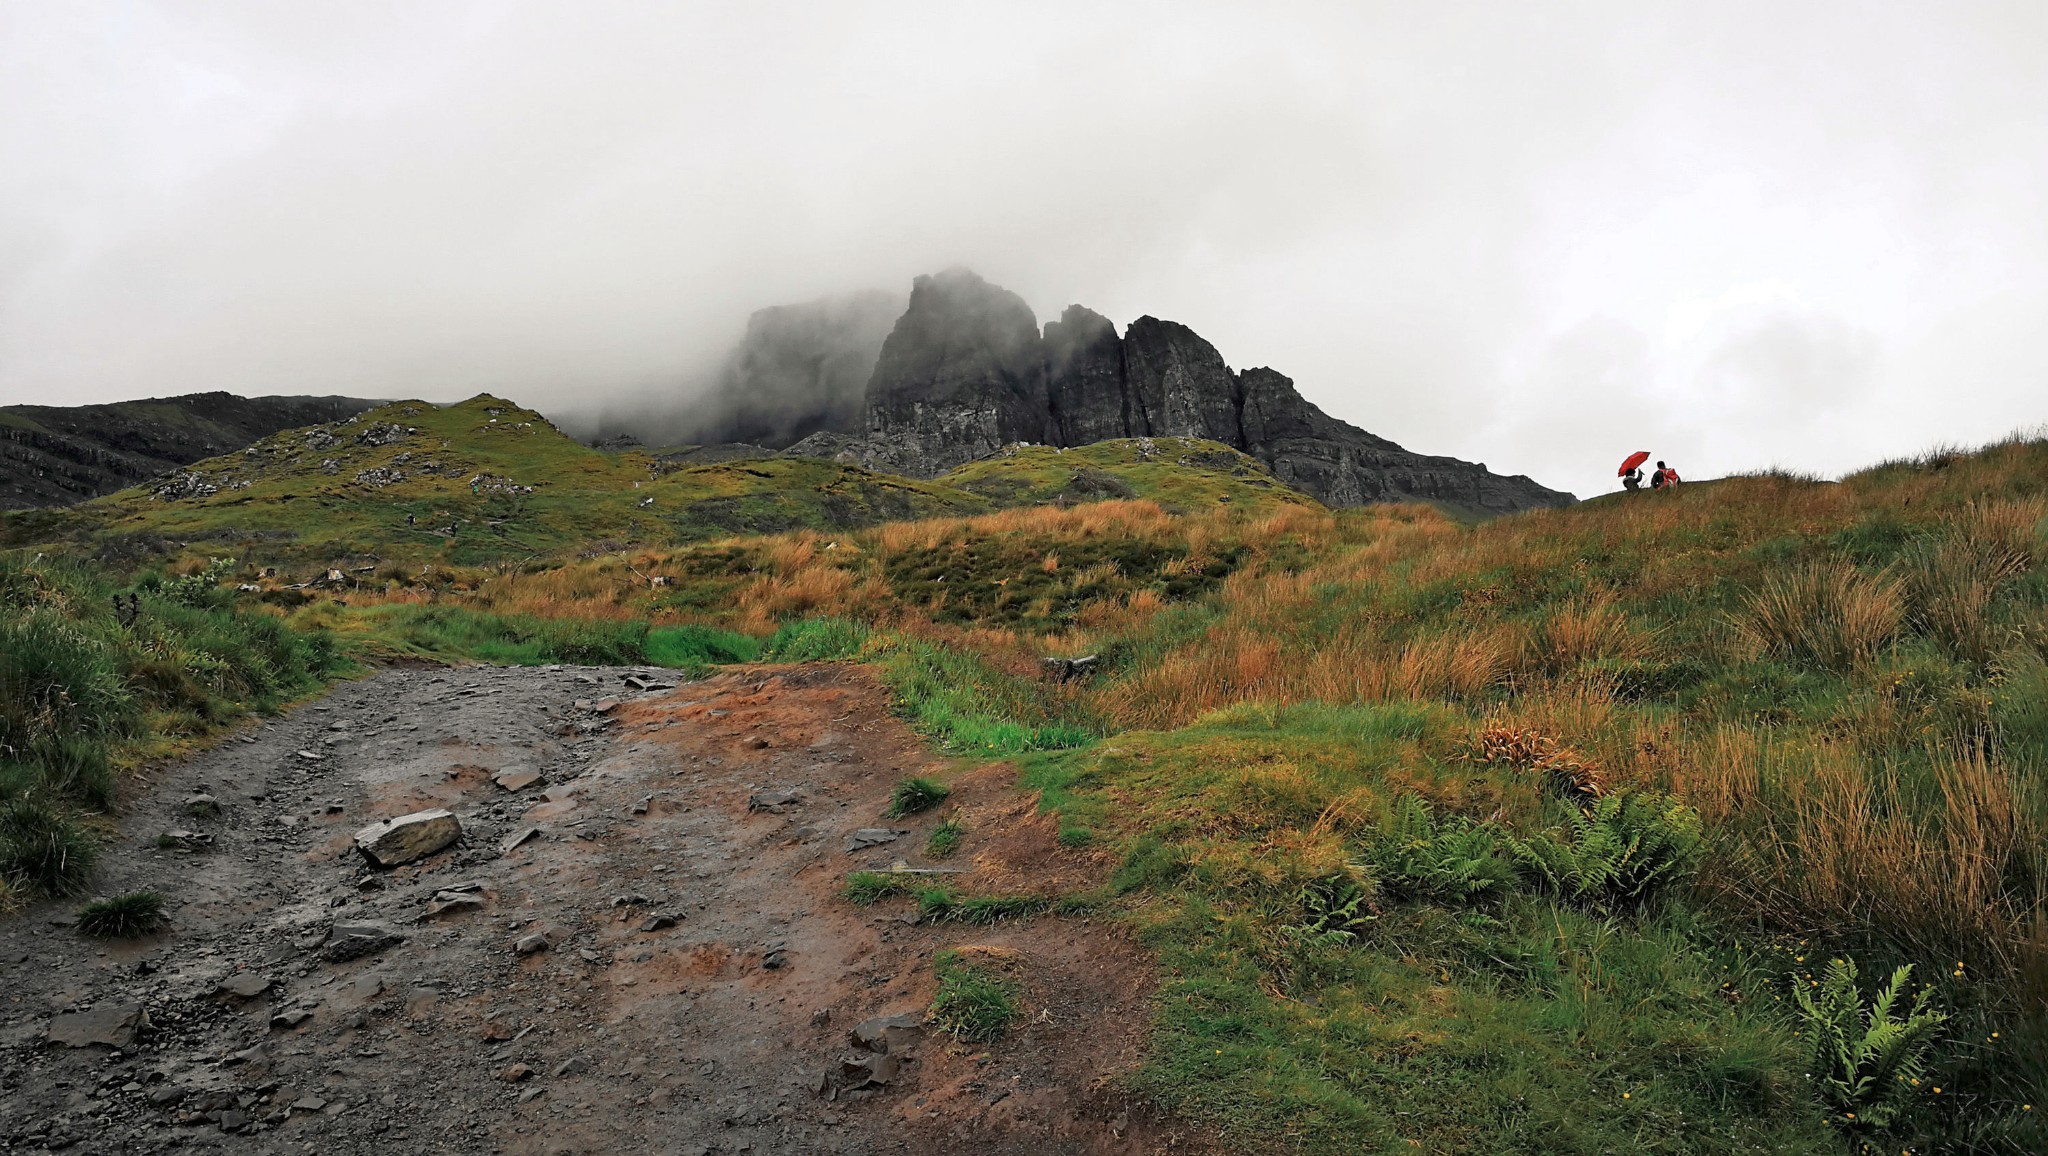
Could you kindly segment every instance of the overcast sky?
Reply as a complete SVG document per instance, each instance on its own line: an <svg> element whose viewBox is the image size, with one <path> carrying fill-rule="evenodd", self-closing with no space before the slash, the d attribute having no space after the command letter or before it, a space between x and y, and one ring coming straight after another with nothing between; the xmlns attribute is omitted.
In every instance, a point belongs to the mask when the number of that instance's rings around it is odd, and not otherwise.
<svg viewBox="0 0 2048 1156"><path fill-rule="evenodd" d="M1236 366L1272 365L1330 412L1421 451L1453 454L1586 494L1609 487L1619 457L1647 448L1696 478L1779 463L1829 474L1940 442L1981 442L2048 417L2048 3L1644 3L825 3L103 3L0 0L0 402L68 403L210 390L456 398L487 389L552 413L697 379L759 307L870 286L905 290L915 274L963 264L1025 296L1043 320L1080 301L1123 323L1147 312L1194 326Z"/></svg>

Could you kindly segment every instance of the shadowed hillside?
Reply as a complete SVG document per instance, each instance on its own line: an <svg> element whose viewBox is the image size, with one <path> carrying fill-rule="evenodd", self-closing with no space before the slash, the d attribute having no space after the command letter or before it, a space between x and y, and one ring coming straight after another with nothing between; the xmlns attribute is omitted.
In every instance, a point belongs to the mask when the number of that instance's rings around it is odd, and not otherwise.
<svg viewBox="0 0 2048 1156"><path fill-rule="evenodd" d="M0 509L63 505L110 493L204 458L238 450L259 438L289 428L342 419L381 403L352 398L280 396L249 398L220 392L73 407L23 405L0 407Z"/></svg>

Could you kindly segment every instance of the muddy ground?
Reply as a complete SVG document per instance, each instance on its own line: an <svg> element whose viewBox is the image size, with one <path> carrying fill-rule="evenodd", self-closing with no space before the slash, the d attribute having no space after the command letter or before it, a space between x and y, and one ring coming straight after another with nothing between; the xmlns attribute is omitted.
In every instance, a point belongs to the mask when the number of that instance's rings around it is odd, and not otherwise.
<svg viewBox="0 0 2048 1156"><path fill-rule="evenodd" d="M961 890L1008 893L1098 878L1104 865L1064 848L999 766L967 773L940 812L884 821L888 789L900 776L944 769L888 710L885 693L858 667L749 668L681 686L663 670L565 667L384 670L158 773L124 808L96 888L103 896L150 889L169 898L171 928L141 941L103 942L78 935L68 903L0 920L0 1151L151 1152L173 1148L286 1153L1110 1153L1201 1150L1201 1146L1118 1091L1142 1044L1151 967L1112 922L1045 916L992 929L919 923L908 900L855 908L837 894L849 870L897 865L958 867ZM933 994L932 952L947 945L985 948L1024 984L1026 1021L992 1047L967 1046L929 1027L892 1028L864 1048L849 1033L879 1015L921 1022ZM452 810L464 829L459 844L398 868L373 869L352 844L366 823L431 808ZM927 829L956 814L969 834L944 864L922 858ZM894 843L848 851L850 832L883 826L907 832Z"/></svg>

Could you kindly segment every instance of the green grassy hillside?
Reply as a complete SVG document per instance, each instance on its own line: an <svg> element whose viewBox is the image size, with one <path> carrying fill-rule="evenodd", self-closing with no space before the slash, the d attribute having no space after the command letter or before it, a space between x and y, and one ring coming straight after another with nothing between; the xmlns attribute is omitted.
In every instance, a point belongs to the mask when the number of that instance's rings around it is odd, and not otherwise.
<svg viewBox="0 0 2048 1156"><path fill-rule="evenodd" d="M73 508L7 514L8 544L71 543L118 563L232 555L250 567L275 566L300 579L368 564L471 566L527 564L581 550L663 545L802 528L846 529L886 522L985 512L1003 505L1143 493L1187 504L1308 502L1232 450L1192 442L1174 449L1188 464L1169 464L1127 442L1072 452L1078 464L1064 474L1038 461L1037 450L976 465L959 480L916 481L817 459L769 458L675 468L643 453L604 454L570 439L539 414L486 394L447 408L399 401L340 422L279 433L235 454L208 459L155 482ZM1069 484L1080 470L1088 483Z"/></svg>
<svg viewBox="0 0 2048 1156"><path fill-rule="evenodd" d="M1103 886L1072 896L983 896L987 912L1083 911L1127 925L1158 953L1161 984L1139 1089L1248 1152L2048 1152L2037 1110L2048 1087L2048 442L2026 441L1882 466L1833 484L1767 474L1467 524L1420 505L1331 511L1294 497L1210 447L1115 443L1062 454L1031 447L919 484L804 460L731 463L656 476L646 459L583 450L525 412L482 399L451 411L391 414L419 428L388 445L262 448L245 489L232 461L205 477L219 492L170 503L131 493L91 506L85 548L146 534L256 524L241 496L298 536L235 541L311 550L392 539L395 510L519 507L497 528L426 539L435 568L372 573L339 598L266 608L269 590L217 608L357 652L534 662L565 658L676 662L851 660L874 664L909 722L962 762L1008 759L1071 847L1097 849L1116 867ZM855 527L827 507L832 485L907 487L858 510L908 503L917 519ZM402 442L463 462L462 471L368 487L350 471L401 467ZM700 511L779 510L793 528L759 535ZM222 573L137 580L227 600ZM888 879L849 882L856 901L911 904ZM1084 678L1049 677L1045 657L1098 655ZM476 473L505 477L534 493L469 492Z"/></svg>

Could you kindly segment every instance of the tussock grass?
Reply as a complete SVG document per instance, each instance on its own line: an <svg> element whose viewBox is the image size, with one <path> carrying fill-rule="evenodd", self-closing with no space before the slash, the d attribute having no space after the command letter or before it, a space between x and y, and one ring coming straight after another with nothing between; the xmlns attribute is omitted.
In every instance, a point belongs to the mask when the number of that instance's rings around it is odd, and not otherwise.
<svg viewBox="0 0 2048 1156"><path fill-rule="evenodd" d="M951 948L936 952L933 963L939 980L931 1011L932 1024L966 1042L985 1044L997 1041L1020 1016L1015 985L990 962Z"/></svg>
<svg viewBox="0 0 2048 1156"><path fill-rule="evenodd" d="M925 853L929 858L942 859L950 857L957 849L965 834L965 827L958 818L949 818L932 829L927 839Z"/></svg>
<svg viewBox="0 0 2048 1156"><path fill-rule="evenodd" d="M81 934L101 938L136 938L160 930L165 924L165 899L161 894L146 891L126 894L89 903L79 911L78 929Z"/></svg>
<svg viewBox="0 0 2048 1156"><path fill-rule="evenodd" d="M896 818L922 812L937 806L949 796L951 790L931 779L916 777L900 780L892 788L890 802L884 813L886 817Z"/></svg>

